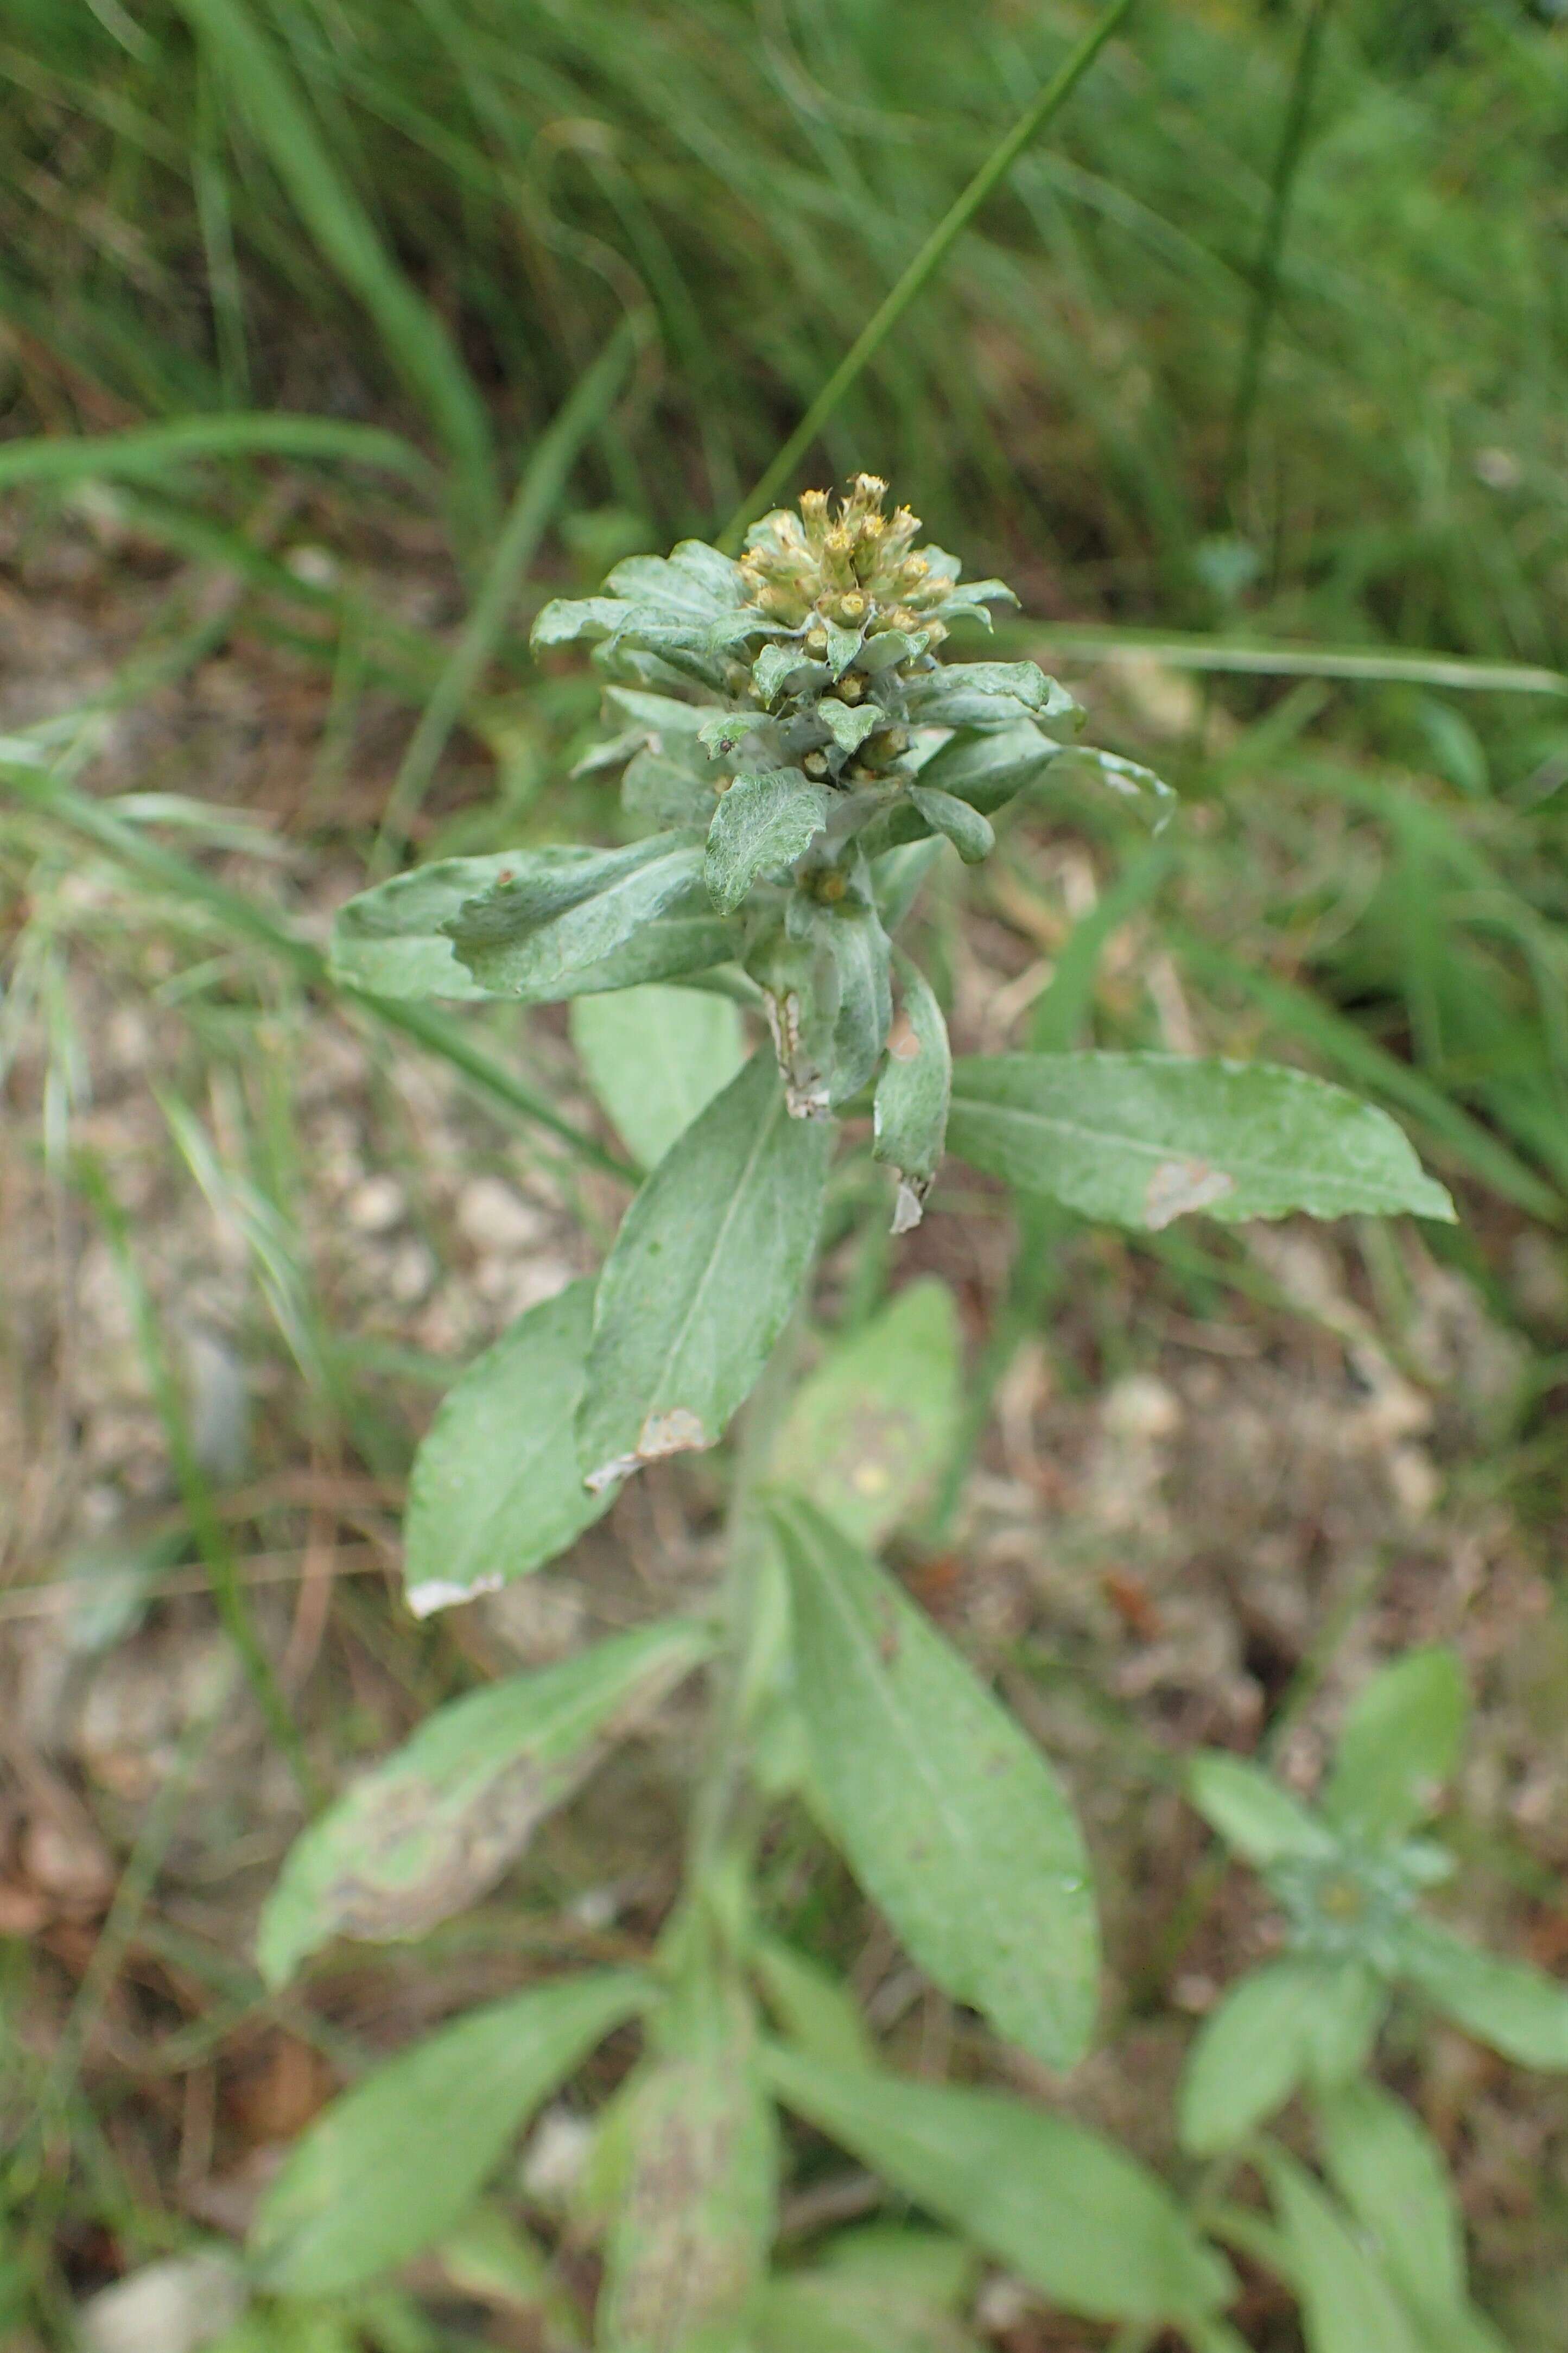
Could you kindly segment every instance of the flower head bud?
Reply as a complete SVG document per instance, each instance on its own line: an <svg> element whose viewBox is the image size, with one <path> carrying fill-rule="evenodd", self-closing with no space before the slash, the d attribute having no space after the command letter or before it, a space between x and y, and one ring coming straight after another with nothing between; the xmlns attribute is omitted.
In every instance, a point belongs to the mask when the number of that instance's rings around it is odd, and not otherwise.
<svg viewBox="0 0 1568 2353"><path fill-rule="evenodd" d="M858 703L864 697L866 682L863 676L850 670L838 681L837 691L839 699L850 704Z"/></svg>
<svg viewBox="0 0 1568 2353"><path fill-rule="evenodd" d="M805 755L802 764L805 773L815 780L820 780L828 775L828 763L825 754L820 751L812 751Z"/></svg>

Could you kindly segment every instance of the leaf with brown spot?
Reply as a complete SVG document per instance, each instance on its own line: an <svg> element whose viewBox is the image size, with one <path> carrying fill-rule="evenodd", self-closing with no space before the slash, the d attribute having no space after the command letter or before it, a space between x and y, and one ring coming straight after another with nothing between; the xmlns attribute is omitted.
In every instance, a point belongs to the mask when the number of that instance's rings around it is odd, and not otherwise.
<svg viewBox="0 0 1568 2353"><path fill-rule="evenodd" d="M1405 1213L1451 1221L1454 1208L1444 1188L1424 1174L1407 1139L1387 1114L1336 1086L1291 1068L1151 1052L1012 1054L961 1060L954 1068L948 1141L953 1153L1022 1190L1045 1194L1085 1216L1149 1231L1194 1208L1228 1221L1278 1218L1298 1211L1321 1218Z"/></svg>
<svg viewBox="0 0 1568 2353"><path fill-rule="evenodd" d="M491 1685L437 1710L405 1746L353 1786L296 1841L261 1917L258 1962L268 1984L282 1984L307 1956L337 1934L379 1942L420 1936L483 1894L523 1851L539 1821L574 1792L614 1742L710 1651L711 1633L698 1622L675 1619L605 1641L560 1664Z"/></svg>
<svg viewBox="0 0 1568 2353"><path fill-rule="evenodd" d="M753 1384L799 1293L816 1247L833 1133L831 1122L791 1119L771 1054L752 1058L675 1143L633 1201L599 1280L584 1396L577 1418L577 1448L584 1479L595 1487L664 1454L714 1444Z"/></svg>
<svg viewBox="0 0 1568 2353"><path fill-rule="evenodd" d="M934 1278L911 1282L860 1330L832 1346L797 1392L778 1437L770 1467L770 1482L808 1497L856 1542L876 1550L894 1529L915 1518L945 1464L955 1439L961 1402L961 1350L957 1314L950 1291Z"/></svg>
<svg viewBox="0 0 1568 2353"><path fill-rule="evenodd" d="M707 1998L693 2000L632 2090L625 2127L630 2150L629 2170L609 2243L597 2336L609 2353L735 2353L737 2322L764 2274L775 2222L778 2158L776 2120L753 2067L754 2028L749 2007L737 1991L714 1987Z"/></svg>

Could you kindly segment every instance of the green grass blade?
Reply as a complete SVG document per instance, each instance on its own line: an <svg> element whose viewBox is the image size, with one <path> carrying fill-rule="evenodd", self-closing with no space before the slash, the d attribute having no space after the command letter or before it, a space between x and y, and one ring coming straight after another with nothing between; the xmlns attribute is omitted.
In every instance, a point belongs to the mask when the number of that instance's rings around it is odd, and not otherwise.
<svg viewBox="0 0 1568 2353"><path fill-rule="evenodd" d="M245 412L192 417L169 424L99 436L30 438L0 445L0 491L31 486L70 487L84 480L158 480L189 461L271 455L295 460L332 459L367 465L424 483L435 480L428 463L406 440L389 431L346 421L301 416Z"/></svg>
<svg viewBox="0 0 1568 2353"><path fill-rule="evenodd" d="M808 407L806 413L723 531L719 544L733 553L747 524L768 506L899 321L944 260L952 245L1027 146L1061 108L1131 8L1131 0L1110 0L1092 26L980 168L917 253Z"/></svg>
<svg viewBox="0 0 1568 2353"><path fill-rule="evenodd" d="M438 761L468 696L490 659L508 625L518 584L531 560L564 492L572 468L586 441L600 427L617 395L636 336L629 320L618 331L579 383L537 445L521 479L468 617L421 717L392 788L370 863L372 881L390 871L435 775Z"/></svg>
<svg viewBox="0 0 1568 2353"><path fill-rule="evenodd" d="M578 1129L481 1045L463 1025L434 1006L387 999L333 982L321 952L245 895L212 880L203 870L142 835L101 804L16 759L17 745L0 745L7 788L16 797L110 851L117 860L181 899L201 905L236 933L288 962L304 985L328 990L439 1056L492 1102L555 1134L582 1161L636 1185L639 1172Z"/></svg>
<svg viewBox="0 0 1568 2353"><path fill-rule="evenodd" d="M98 1216L113 1259L178 1485L207 1572L218 1617L250 1685L270 1736L287 1759L303 1800L312 1809L321 1794L286 1698L253 1622L231 1536L192 1443L184 1407L153 1300L132 1244L128 1219L97 1159L82 1155L77 1165L77 1180Z"/></svg>
<svg viewBox="0 0 1568 2353"><path fill-rule="evenodd" d="M1175 669L1258 675L1331 678L1372 683L1410 683L1461 691L1568 696L1568 673L1537 666L1453 656L1436 651L1289 644L1279 641L1235 639L1202 633L1053 623L1023 625L1003 621L996 626L997 642L1046 644L1057 654L1089 661L1113 660L1128 654L1144 655Z"/></svg>
<svg viewBox="0 0 1568 2353"><path fill-rule="evenodd" d="M425 408L447 452L454 474L454 503L462 535L468 545L481 546L488 541L497 501L495 462L489 418L481 398L438 314L407 280L386 249L357 194L337 167L288 65L250 17L241 0L178 0L216 69L247 114L257 138L319 248L373 318L386 354Z"/></svg>
<svg viewBox="0 0 1568 2353"><path fill-rule="evenodd" d="M1300 42L1272 181L1269 207L1254 278L1253 298L1233 404L1221 483L1222 503L1229 511L1247 458L1269 336L1278 311L1281 289L1281 266L1294 192L1306 148L1308 129L1325 30L1333 0L1313 0Z"/></svg>

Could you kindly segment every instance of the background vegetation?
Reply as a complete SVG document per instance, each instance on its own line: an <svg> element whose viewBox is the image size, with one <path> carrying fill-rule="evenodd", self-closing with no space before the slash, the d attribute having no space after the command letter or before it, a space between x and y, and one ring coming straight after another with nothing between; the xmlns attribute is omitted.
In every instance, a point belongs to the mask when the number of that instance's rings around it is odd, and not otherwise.
<svg viewBox="0 0 1568 2353"><path fill-rule="evenodd" d="M569 776L596 691L526 655L526 623L561 586L590 586L616 556L724 522L930 227L1083 26L1082 12L933 0L14 0L0 31L6 1338L0 1554L12 1612L1 1983L17 2114L42 2109L47 2159L0 2228L0 2329L68 2343L74 2305L153 2257L231 2223L254 2155L289 2137L368 2049L524 1961L644 1948L659 1914L659 1777L616 1785L462 1936L326 1968L301 1997L268 2001L250 1971L249 1923L308 1789L379 1751L435 1698L552 1637L502 1626L412 1628L384 1577L402 1478L433 1394L526 1296L571 1214L605 1238L623 1196L560 1024L489 1016L397 1035L323 988L327 908L406 836L421 855L616 832L608 796ZM969 1445L909 1546L918 1591L1053 1706L1047 1643L1079 1642L1104 1709L1070 1733L1092 1833L1123 1889L1112 1919L1111 2058L1080 2096L1160 2150L1140 2083L1254 1931L1170 1827L1167 1761L1180 1745L1301 1740L1338 1675L1435 1632L1465 1649L1481 1704L1478 1758L1450 1829L1489 1930L1551 1966L1568 1950L1561 1422L1568 1312L1568 26L1515 0L1145 1L841 407L803 479L873 464L972 569L1016 581L1009 649L1068 670L1098 738L1160 767L1185 806L1155 848L1088 805L1071 825L1031 815L1004 859L927 917L958 1027L991 1045L1163 1042L1273 1053L1383 1101L1460 1198L1453 1238L1349 1233L1312 1259L1184 1228L1145 1245L1037 1233L1014 1265L994 1202L978 1195L938 1268L960 1286L975 1369ZM1403 2084L1446 2139L1478 2233L1480 2276L1522 2347L1554 2348L1568 2284L1568 2108L1456 2043L1405 2048ZM1159 1423L1236 1413L1278 1374L1260 1461L1283 1460L1334 1378L1385 1409L1390 1493L1297 1480L1281 1502L1273 1564ZM170 1702L212 1612L279 1656L286 1707L226 1755L209 1708ZM450 2317L451 2281L345 2317L294 2316L319 2344L532 2343L529 2306ZM699 1468L612 1522L593 1608L618 1577L703 1567L714 1502ZM889 1958L820 1854L781 1857L801 1944L859 1960L867 1984ZM1052 1506L1079 1448L1121 1445L1168 1525ZM870 1217L851 1218L823 1320L852 1328L895 1272ZM1094 1614L985 1565L1064 1545ZM992 2342L1084 2343L1045 2315L994 2304ZM1209 1405L1170 1371L1193 1332L1224 1377ZM952 2031L929 2002L896 2014L931 2067ZM1290 2326L1259 2285L1258 2346L1286 2347Z"/></svg>

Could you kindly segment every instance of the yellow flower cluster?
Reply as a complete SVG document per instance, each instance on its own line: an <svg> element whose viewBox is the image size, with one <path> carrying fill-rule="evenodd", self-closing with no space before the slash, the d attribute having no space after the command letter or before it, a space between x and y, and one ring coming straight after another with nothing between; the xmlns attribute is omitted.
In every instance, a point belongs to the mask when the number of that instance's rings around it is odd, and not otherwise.
<svg viewBox="0 0 1568 2353"><path fill-rule="evenodd" d="M752 528L741 563L752 602L771 619L805 632L806 651L816 655L826 649L828 626L876 634L891 629L925 635L928 649L946 637L946 627L931 609L952 594L952 582L911 546L921 525L910 510L900 506L889 520L881 512L889 486L874 475L858 474L834 516L826 491L807 491L800 500L800 512L776 510Z"/></svg>

